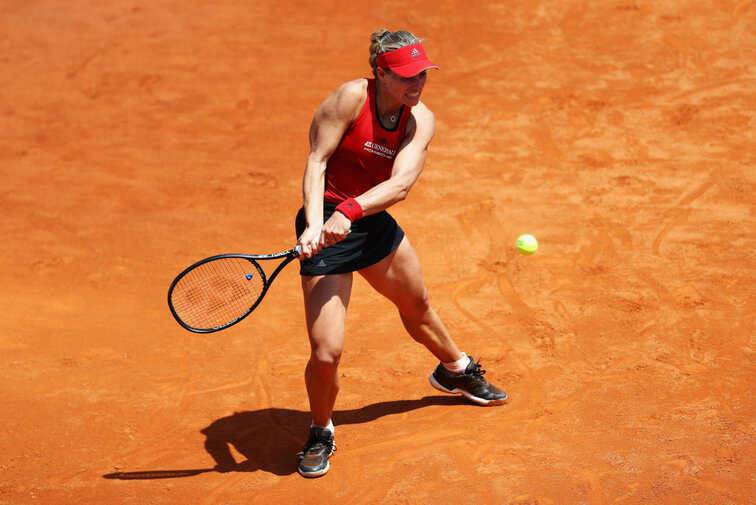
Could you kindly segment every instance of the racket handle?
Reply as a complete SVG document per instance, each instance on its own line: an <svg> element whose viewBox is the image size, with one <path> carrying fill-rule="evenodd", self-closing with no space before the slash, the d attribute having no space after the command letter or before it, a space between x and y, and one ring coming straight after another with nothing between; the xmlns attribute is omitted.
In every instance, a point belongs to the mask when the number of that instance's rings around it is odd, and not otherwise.
<svg viewBox="0 0 756 505"><path fill-rule="evenodd" d="M297 258L301 256L302 254L302 247L299 243L295 248L294 252Z"/></svg>

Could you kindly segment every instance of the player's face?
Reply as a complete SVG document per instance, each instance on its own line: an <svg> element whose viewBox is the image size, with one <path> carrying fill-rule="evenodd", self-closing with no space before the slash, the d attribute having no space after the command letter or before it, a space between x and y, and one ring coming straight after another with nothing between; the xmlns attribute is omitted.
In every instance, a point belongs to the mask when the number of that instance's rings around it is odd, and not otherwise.
<svg viewBox="0 0 756 505"><path fill-rule="evenodd" d="M395 99L403 104L410 106L414 106L418 104L423 89L427 79L427 71L423 71L414 76L406 78L402 77L391 71L385 71L386 78L384 82L388 91Z"/></svg>

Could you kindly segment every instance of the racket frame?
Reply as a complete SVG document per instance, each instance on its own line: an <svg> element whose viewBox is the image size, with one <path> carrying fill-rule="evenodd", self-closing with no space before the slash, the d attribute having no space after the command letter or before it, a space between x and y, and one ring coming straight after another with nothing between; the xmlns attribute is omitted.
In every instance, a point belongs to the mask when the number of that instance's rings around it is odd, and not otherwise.
<svg viewBox="0 0 756 505"><path fill-rule="evenodd" d="M212 333L232 326L246 318L261 302L273 281L286 265L301 255L301 246L298 246L287 251L264 255L254 255L235 253L215 255L201 260L184 269L172 282L168 291L167 299L170 311L173 316L180 325L187 330L196 333ZM195 328L185 323L179 316L173 306L172 295L175 287L188 273L200 266L210 262L225 258L238 258L247 260L255 267L261 277L262 283L261 293L248 310L234 320L219 326L211 328ZM272 259L284 258L268 277L257 260L274 260Z"/></svg>

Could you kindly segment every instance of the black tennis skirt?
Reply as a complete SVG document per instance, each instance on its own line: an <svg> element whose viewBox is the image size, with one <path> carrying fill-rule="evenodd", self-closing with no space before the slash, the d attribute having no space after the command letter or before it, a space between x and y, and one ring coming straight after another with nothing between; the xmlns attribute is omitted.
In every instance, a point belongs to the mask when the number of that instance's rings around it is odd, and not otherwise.
<svg viewBox="0 0 756 505"><path fill-rule="evenodd" d="M404 237L404 232L393 218L385 210L354 221L351 227L351 232L340 242L322 249L319 253L311 257L300 261L300 275L309 276L346 273L357 271L375 264L387 257L397 248ZM307 226L303 207L296 216L296 233L298 238ZM324 223L332 215L337 204L324 201Z"/></svg>

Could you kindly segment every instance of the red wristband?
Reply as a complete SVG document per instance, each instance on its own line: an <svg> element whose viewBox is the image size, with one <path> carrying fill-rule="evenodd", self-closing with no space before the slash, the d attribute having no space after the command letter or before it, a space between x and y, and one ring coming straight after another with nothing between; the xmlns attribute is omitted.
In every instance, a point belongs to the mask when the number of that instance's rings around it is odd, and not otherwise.
<svg viewBox="0 0 756 505"><path fill-rule="evenodd" d="M335 210L340 212L347 217L350 221L354 221L363 217L363 210L359 203L353 198L348 198L336 206Z"/></svg>

